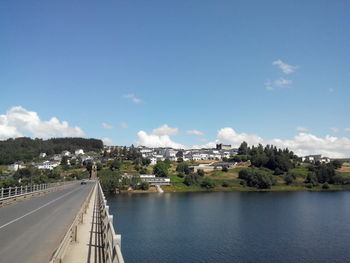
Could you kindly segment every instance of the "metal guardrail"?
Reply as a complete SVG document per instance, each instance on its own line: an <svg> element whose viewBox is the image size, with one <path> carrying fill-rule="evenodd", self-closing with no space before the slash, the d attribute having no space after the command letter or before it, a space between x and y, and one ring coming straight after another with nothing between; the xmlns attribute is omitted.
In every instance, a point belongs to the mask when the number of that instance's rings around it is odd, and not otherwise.
<svg viewBox="0 0 350 263"><path fill-rule="evenodd" d="M19 197L32 194L35 193L39 193L47 190L48 189L72 183L74 183L77 181L70 181L66 182L62 182L45 184L30 185L2 188L0 190L0 201L7 200L13 198Z"/></svg>
<svg viewBox="0 0 350 263"><path fill-rule="evenodd" d="M81 207L81 208L78 213L63 239L60 244L60 245L54 254L51 260L50 259L50 263L60 263L62 262L66 252L69 245L72 241L77 241L78 231L78 225L82 223L83 223L84 215L87 211L91 197L96 187L96 184L91 190L88 195Z"/></svg>
<svg viewBox="0 0 350 263"><path fill-rule="evenodd" d="M116 235L113 224L113 215L109 215L109 206L107 206L107 202L101 187L100 183L98 181L97 185L98 203L100 213L102 238L104 250L105 262L110 263L124 263L123 257L121 251L121 235Z"/></svg>

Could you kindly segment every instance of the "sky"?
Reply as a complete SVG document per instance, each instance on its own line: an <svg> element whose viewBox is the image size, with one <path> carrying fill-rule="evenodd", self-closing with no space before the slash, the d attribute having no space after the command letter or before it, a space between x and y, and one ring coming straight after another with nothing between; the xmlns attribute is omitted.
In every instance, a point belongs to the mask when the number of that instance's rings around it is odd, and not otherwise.
<svg viewBox="0 0 350 263"><path fill-rule="evenodd" d="M0 139L26 136L43 138L73 136L102 139L108 145L132 145L183 147L213 147L217 142L228 143L236 147L244 140L251 144L274 144L280 147L287 147L301 155L318 153L331 157L350 157L350 2L343 0L283 0L251 1L167 0L114 0L96 1L86 0L36 1L2 0L0 4Z"/></svg>

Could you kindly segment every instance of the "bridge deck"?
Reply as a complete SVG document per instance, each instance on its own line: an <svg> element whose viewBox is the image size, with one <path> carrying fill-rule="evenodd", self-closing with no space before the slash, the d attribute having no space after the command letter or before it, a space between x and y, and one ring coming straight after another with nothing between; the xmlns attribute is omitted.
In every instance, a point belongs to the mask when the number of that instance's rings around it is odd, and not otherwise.
<svg viewBox="0 0 350 263"><path fill-rule="evenodd" d="M39 263L43 262L48 263L53 254L72 222L91 189L95 183L89 183L85 185L76 184L69 188L54 192L9 206L0 208L0 248L1 262L13 263L18 262L34 262Z"/></svg>

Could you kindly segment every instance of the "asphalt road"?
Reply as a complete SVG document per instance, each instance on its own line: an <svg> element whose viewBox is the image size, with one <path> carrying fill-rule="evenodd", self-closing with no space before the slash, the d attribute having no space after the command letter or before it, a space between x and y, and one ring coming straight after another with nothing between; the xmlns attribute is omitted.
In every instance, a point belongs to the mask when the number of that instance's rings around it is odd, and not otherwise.
<svg viewBox="0 0 350 263"><path fill-rule="evenodd" d="M0 262L9 263L48 263L63 238L92 187L94 183L90 182L85 185L76 184L71 187L21 202L13 205L0 208Z"/></svg>

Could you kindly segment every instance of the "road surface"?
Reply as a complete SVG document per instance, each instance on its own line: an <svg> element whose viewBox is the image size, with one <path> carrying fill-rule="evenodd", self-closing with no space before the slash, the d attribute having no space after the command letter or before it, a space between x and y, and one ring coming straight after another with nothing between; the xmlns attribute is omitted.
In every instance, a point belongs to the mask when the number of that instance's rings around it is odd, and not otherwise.
<svg viewBox="0 0 350 263"><path fill-rule="evenodd" d="M51 258L55 250L59 245L80 208L95 183L89 182L85 185L75 184L71 187L34 198L8 206L0 208L0 262L13 263L29 263L33 262L38 263L47 263Z"/></svg>

